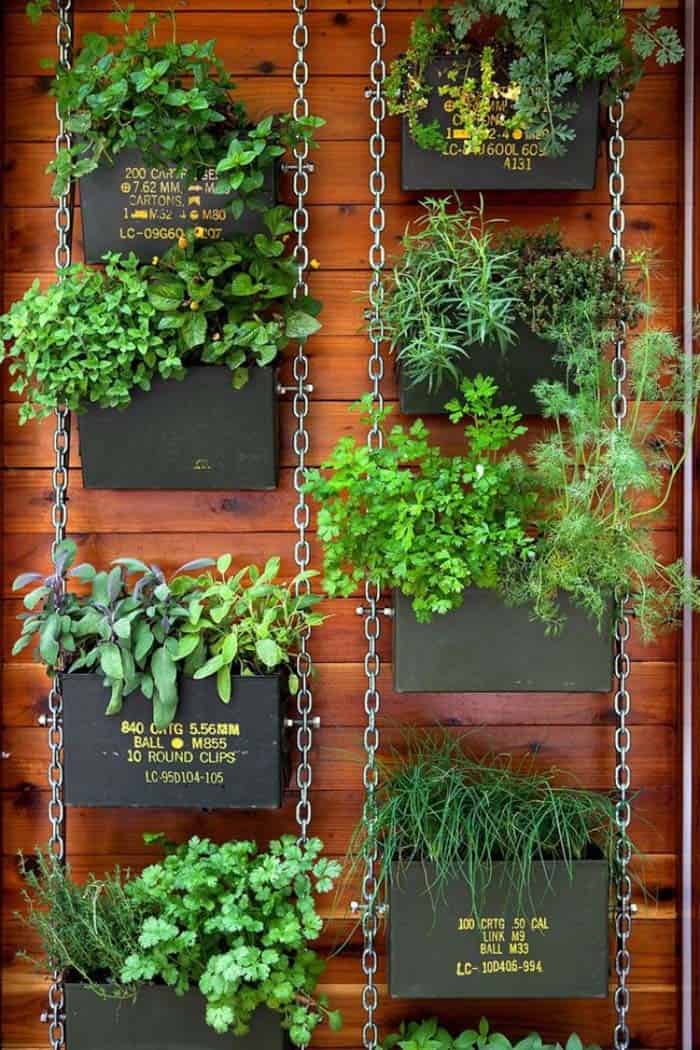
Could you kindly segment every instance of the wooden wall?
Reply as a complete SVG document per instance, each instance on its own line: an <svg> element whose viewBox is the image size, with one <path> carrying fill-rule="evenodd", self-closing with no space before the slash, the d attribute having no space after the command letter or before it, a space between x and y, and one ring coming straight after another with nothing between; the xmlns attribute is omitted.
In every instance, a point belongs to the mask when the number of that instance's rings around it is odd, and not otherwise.
<svg viewBox="0 0 700 1050"><path fill-rule="evenodd" d="M368 116L364 89L368 80L370 15L364 0L310 0L310 95L313 111L327 118L311 191L311 252L321 262L311 288L324 301L323 330L312 342L311 460L318 463L339 436L358 426L345 407L366 388L366 342L361 332L368 238ZM11 597L10 582L21 569L47 566L49 543L51 427L17 427L17 407L4 385L2 714L3 918L2 1046L7 1050L44 1047L47 1033L39 1020L47 982L14 954L27 940L12 914L19 901L15 854L47 839L46 733L36 722L46 705L47 683L40 668L10 658L18 602ZM640 901L632 942L632 1046L668 1050L679 1045L677 998L679 958L676 912L678 856L678 642L668 637L650 648L634 642L632 767L634 788L641 792L633 825L647 884L659 901ZM152 493L135 495L81 490L79 470L71 469L69 527L86 558L102 563L126 553L157 559L168 569L193 556L231 551L243 560L282 554L286 571L292 569L291 413L288 403L282 409L284 451L281 489L274 493ZM605 789L613 782L611 698L597 695L396 696L391 690L389 630L381 637L383 746L398 739L400 723L427 725L439 720L473 728L474 746L532 753L543 764L569 769L590 787ZM33 31L24 18L19 0L5 0L3 25L5 124L3 233L6 304L21 294L35 276L50 281L54 244L52 204L44 168L52 152L53 108L37 62L52 50L52 26ZM663 264L655 288L664 323L679 328L680 261L681 72L653 70L634 95L625 122L627 243L656 247ZM361 805L362 631L353 600L327 602L329 621L313 638L316 709L323 719L314 754L313 828L333 855L341 855ZM292 15L283 0L191 0L179 16L181 37L218 38L218 52L236 76L253 112L262 113L289 105ZM68 854L78 872L143 861L142 830L161 829L175 837L203 831L216 837L269 836L294 829L294 797L280 813L258 814L71 810L67 820ZM487 1014L512 1034L538 1028L547 1037L564 1039L575 1028L587 1040L610 1046L613 1018L611 1002L468 1002L443 1002L440 1013L457 1024ZM597 189L573 194L490 195L489 210L531 228L557 215L572 245L607 241L607 185L602 149ZM319 1032L316 1045L348 1048L360 1045L360 969L357 937L327 968L325 989L346 1016L342 1033ZM398 123L387 121L387 242L391 249L416 211L416 200L399 189ZM389 0L387 58L401 49L420 0ZM105 27L109 0L77 0L76 32ZM436 1011L436 1004L390 1003L382 993L381 1025ZM675 499L658 531L658 544L670 558L678 551L679 501ZM343 902L328 901L326 943L333 945L349 926ZM678 26L680 0L665 0L664 19ZM138 9L167 9L171 0L154 0ZM75 255L80 257L79 213ZM396 397L390 375L385 393Z"/></svg>

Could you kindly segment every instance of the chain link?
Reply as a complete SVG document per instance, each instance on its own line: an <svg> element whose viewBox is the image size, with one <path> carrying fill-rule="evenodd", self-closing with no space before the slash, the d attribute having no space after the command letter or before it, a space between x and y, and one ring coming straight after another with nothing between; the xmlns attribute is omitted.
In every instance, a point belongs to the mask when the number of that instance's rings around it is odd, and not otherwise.
<svg viewBox="0 0 700 1050"><path fill-rule="evenodd" d="M629 976L632 958L628 947L632 922L632 885L629 867L631 856L629 829L631 818L630 794L631 774L628 758L631 746L631 733L628 723L631 701L627 683L631 672L631 665L627 645L630 636L629 595L617 596L617 617L615 629L615 686L614 707L616 722L614 741L616 760L614 783L617 798L615 813L617 837L616 844L617 883L615 925L616 938L614 1006L616 1013L613 1041L614 1050L629 1050L630 1034L627 1018L630 1006ZM608 146L610 163L609 190L611 205L609 224L611 236L610 260L615 268L617 280L622 282L625 263L623 236L625 229L623 160L625 152L625 142L622 132L625 109L625 98L619 98L609 107L608 118L612 130ZM611 407L616 428L621 431L627 412L625 381L627 376L626 347L627 330L625 317L619 316L616 323L612 375L615 388Z"/></svg>
<svg viewBox="0 0 700 1050"><path fill-rule="evenodd" d="M309 569L310 547L307 534L310 524L310 509L305 496L306 460L309 449L309 436L306 424L309 410L308 385L309 363L304 344L299 343L293 363L293 412L296 424L293 436L293 449L296 459L293 480L297 501L294 508L293 521L298 534L293 554L299 574ZM310 631L306 629L301 636L296 661L296 672L298 680L297 707L298 716L297 733L298 764L296 772L296 784L299 791L296 813L300 842L306 842L312 815L312 808L309 794L312 782L310 755L313 743L313 725L312 718L313 700L310 682L312 663L308 648ZM309 215L306 203L309 187L308 142L296 142L293 152L292 179L294 198L293 227L296 240L293 255L297 273L294 299L308 295L307 275L309 255L306 239L309 223ZM297 18L292 33L292 44L297 54L292 70L292 80L297 92L292 107L292 117L298 121L309 116L309 107L306 91L309 75L306 53L309 37L305 16L309 0L292 0L292 9ZM310 580L297 580L295 589L298 596L310 593Z"/></svg>
<svg viewBox="0 0 700 1050"><path fill-rule="evenodd" d="M377 721L380 708L379 676L381 667L378 645L381 629L378 606L381 596L379 584L368 579L365 583L364 628L366 647L364 666L367 683L364 699L366 722L363 741L366 759L363 771L364 800L363 821L365 830L364 869L362 885L362 929L363 939L362 968L365 979L362 995L362 1007L366 1013L361 1039L366 1050L374 1050L378 1043L378 1030L375 1018L378 1002L376 979L378 961L375 943L378 930L377 871L378 856L376 791L378 786L378 772L376 757L381 741ZM386 29L383 18L387 0L369 0L374 17L370 30L370 41L374 54L370 67L370 86L367 93L372 129L369 140L369 152L372 163L369 178L369 187L372 200L369 217L371 239L368 257L370 266L368 326L370 349L368 368L373 407L379 413L384 406L381 384L384 374L382 346L385 337L382 315L384 287L383 281L385 216L383 198L386 182L382 164L386 149L383 127L386 105L383 89L386 73L383 51L386 41ZM368 432L367 443L370 450L382 449L383 435L380 420L375 417Z"/></svg>
<svg viewBox="0 0 700 1050"><path fill-rule="evenodd" d="M63 702L61 681L58 675L53 679L48 698L48 741L50 757L48 771L50 794L48 813L50 827L49 850L60 861L65 860L65 811L63 797L64 772L63 767ZM70 414L65 405L58 404L55 411L54 450L54 465L52 473L53 503L50 517L54 533L51 548L52 562L58 546L65 538L67 522L67 499L70 444ZM73 188L69 186L59 198L55 214L56 243L55 264L58 281L62 280L71 261ZM53 1050L60 1050L65 1045L63 976L60 970L53 970L48 995L48 1008L45 1018L48 1023L49 1044ZM69 70L72 56L73 28L72 0L57 0L56 43L59 67ZM72 144L57 102L56 109L57 131L55 142L56 156ZM65 593L65 578L59 582L61 596Z"/></svg>

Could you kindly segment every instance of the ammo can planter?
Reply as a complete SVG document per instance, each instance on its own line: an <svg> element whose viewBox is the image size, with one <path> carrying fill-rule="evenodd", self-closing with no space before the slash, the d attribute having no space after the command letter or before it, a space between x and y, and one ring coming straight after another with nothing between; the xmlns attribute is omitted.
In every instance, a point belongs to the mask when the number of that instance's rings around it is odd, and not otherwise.
<svg viewBox="0 0 700 1050"><path fill-rule="evenodd" d="M150 391L134 390L131 402L123 410L93 407L78 416L84 489L214 490L273 490L278 484L278 401L276 373L272 367L250 367L248 382L239 391L231 387L231 371L225 366L202 365L189 368L184 380L155 378Z"/></svg>
<svg viewBox="0 0 700 1050"><path fill-rule="evenodd" d="M568 865L561 861L535 864L520 907L509 882L507 865L494 863L493 877L475 911L471 894L462 878L451 880L444 889L429 889L435 872L419 863L405 865L393 876L390 888L388 958L390 995L395 998L599 998L607 996L609 965L609 870L605 860L581 860Z"/></svg>
<svg viewBox="0 0 700 1050"><path fill-rule="evenodd" d="M119 715L105 715L110 690L103 685L101 674L63 674L65 797L67 805L90 807L143 807L266 809L279 808L289 774L284 723L286 704L279 676L234 676L231 702L224 704L217 695L215 679L180 678L180 700L174 721L165 731L152 726L152 704L139 692L127 696Z"/></svg>
<svg viewBox="0 0 700 1050"><path fill-rule="evenodd" d="M472 379L478 374L492 376L498 387L498 403L515 405L524 415L538 415L541 409L531 389L539 379L564 381L566 376L566 364L552 359L558 345L534 334L524 323L514 324L515 340L503 350L496 342L478 343L468 348L468 354L459 361L461 374ZM459 396L459 385L450 379L431 389L428 383L412 383L398 362L400 405L403 414L445 414L445 404L452 398Z"/></svg>
<svg viewBox="0 0 700 1050"><path fill-rule="evenodd" d="M249 1034L243 1037L217 1033L205 1022L205 1000L197 990L191 990L182 997L166 986L141 986L135 1000L102 998L85 985L68 983L65 987L65 1006L66 1046L73 1050L233 1050L286 1050L290 1045L286 1031L281 1028L279 1014L261 1007L253 1016Z"/></svg>
<svg viewBox="0 0 700 1050"><path fill-rule="evenodd" d="M238 220L233 217L229 208L230 197L214 192L217 176L210 170L204 179L189 185L186 178L174 168L161 168L146 164L138 149L122 150L113 164L104 163L80 180L80 206L85 260L90 263L100 262L106 251L133 252L142 262L163 255L186 230L200 226L206 240L217 241L226 240L238 233L254 233L263 229L261 212L246 209ZM277 199L277 170L271 167L259 197L265 208L273 207Z"/></svg>
<svg viewBox="0 0 700 1050"><path fill-rule="evenodd" d="M440 190L566 190L592 189L595 184L599 133L599 86L597 82L589 82L580 90L571 90L569 97L576 99L578 108L569 124L575 135L563 157L544 156L536 138L519 129L509 131L496 125L499 116L510 115L513 104L503 97L495 102L493 113L495 130L492 138L474 156L463 153L466 141L461 128L452 125L452 118L438 89L448 82L447 75L456 62L446 56L436 60L426 68L425 80L431 88L428 105L419 118L425 125L436 119L448 140L447 153L423 149L416 144L409 131L407 117L402 120L401 148L402 188L407 191ZM503 85L503 94L512 89L512 85Z"/></svg>
<svg viewBox="0 0 700 1050"><path fill-rule="evenodd" d="M444 615L436 615L430 623L418 623L409 599L399 592L394 595L393 646L394 689L399 692L608 692L611 688L613 667L612 612L604 618L600 631L586 613L563 598L561 603L566 622L560 636L547 636L541 622L531 620L528 606L507 607L494 589L467 588L463 606Z"/></svg>

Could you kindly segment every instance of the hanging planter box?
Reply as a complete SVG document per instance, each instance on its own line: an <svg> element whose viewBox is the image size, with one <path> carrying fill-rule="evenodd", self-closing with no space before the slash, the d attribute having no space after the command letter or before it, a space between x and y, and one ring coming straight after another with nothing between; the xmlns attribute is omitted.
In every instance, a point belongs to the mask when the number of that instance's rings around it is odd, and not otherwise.
<svg viewBox="0 0 700 1050"><path fill-rule="evenodd" d="M536 863L520 909L510 884L507 865L498 862L475 915L471 893L462 878L450 881L444 890L429 889L434 873L429 865L409 864L394 872L390 888L389 933L389 991L394 998L595 998L607 996L609 961L609 874L606 860L582 860L568 866L563 862Z"/></svg>
<svg viewBox="0 0 700 1050"><path fill-rule="evenodd" d="M507 607L495 590L468 587L462 607L444 615L437 615L427 624L417 622L409 598L395 592L393 652L394 689L399 692L608 692L611 688L613 665L612 625L612 606L599 631L595 623L580 609L563 598L561 603L566 622L560 636L547 636L541 622L531 620L528 606Z"/></svg>
<svg viewBox="0 0 700 1050"><path fill-rule="evenodd" d="M135 1000L101 998L85 985L68 983L65 987L65 1008L66 1046L73 1050L192 1050L286 1050L290 1045L286 1031L281 1028L279 1014L260 1007L253 1016L249 1035L234 1037L230 1034L217 1034L205 1021L205 1001L199 992L193 990L180 997L166 986L141 986Z"/></svg>
<svg viewBox="0 0 700 1050"><path fill-rule="evenodd" d="M591 82L570 94L578 102L578 109L569 124L575 135L563 157L542 157L540 145L535 138L520 130L508 131L497 126L492 137L477 155L464 155L466 141L459 127L453 127L451 114L446 110L446 100L439 95L439 87L447 82L448 71L457 63L448 57L436 60L427 67L425 78L431 90L427 108L420 115L421 122L426 124L437 119L448 139L448 153L420 148L410 135L407 118L402 121L402 188L407 191L440 190L566 190L591 189L595 184L599 131L599 84Z"/></svg>
<svg viewBox="0 0 700 1050"><path fill-rule="evenodd" d="M566 365L552 359L558 345L536 335L521 321L514 325L515 341L503 351L496 342L478 343L469 348L468 355L460 362L463 375L472 378L478 374L491 376L499 387L498 403L515 405L524 415L540 414L540 406L532 392L532 388L539 379L566 381ZM445 403L454 397L459 397L459 385L448 379L439 386L430 387L428 382L417 384L411 382L398 362L400 409L405 414L445 414Z"/></svg>
<svg viewBox="0 0 700 1050"><path fill-rule="evenodd" d="M187 179L174 168L161 168L146 164L137 148L120 151L113 164L103 164L80 180L80 206L85 260L90 263L100 262L107 251L132 252L142 261L163 255L185 231L194 227L201 227L205 238L213 241L226 240L235 234L259 232L262 228L261 212L246 209L238 220L233 217L229 207L231 197L214 192L217 176L210 170L201 181L188 185ZM277 199L277 170L271 167L259 197L265 208L275 206Z"/></svg>
<svg viewBox="0 0 700 1050"><path fill-rule="evenodd" d="M110 691L103 686L101 674L63 674L65 799L68 805L95 807L158 807L260 809L280 808L288 774L284 721L286 704L278 676L234 676L232 701L225 705L217 695L215 680L180 679L180 700L175 719L165 731L151 725L152 705L140 692L127 697L120 715L105 715Z"/></svg>
<svg viewBox="0 0 700 1050"><path fill-rule="evenodd" d="M84 489L274 490L278 482L278 401L276 376L273 367L250 367L248 383L239 391L231 387L231 371L223 366L202 365L189 368L184 381L155 379L150 391L134 390L131 403L124 409L91 408L79 416L80 447Z"/></svg>

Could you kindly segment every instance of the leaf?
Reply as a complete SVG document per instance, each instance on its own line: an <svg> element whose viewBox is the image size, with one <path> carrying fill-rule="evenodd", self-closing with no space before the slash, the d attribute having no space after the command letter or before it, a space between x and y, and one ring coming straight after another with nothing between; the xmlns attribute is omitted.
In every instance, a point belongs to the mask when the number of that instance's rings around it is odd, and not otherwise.
<svg viewBox="0 0 700 1050"><path fill-rule="evenodd" d="M302 341L319 330L322 326L314 317L301 311L294 311L287 316L285 327L285 334L290 339Z"/></svg>
<svg viewBox="0 0 700 1050"><path fill-rule="evenodd" d="M122 660L120 651L116 644L108 642L100 646L100 665L102 670L106 677L112 680L120 680L124 677Z"/></svg>
<svg viewBox="0 0 700 1050"><path fill-rule="evenodd" d="M16 591L22 589L30 583L34 582L42 578L41 574L34 572L25 572L25 573L18 575L13 582L12 587L12 591Z"/></svg>
<svg viewBox="0 0 700 1050"><path fill-rule="evenodd" d="M224 554L219 557L216 562L216 567L218 572L223 575L227 574L232 562L232 558L231 554Z"/></svg>
<svg viewBox="0 0 700 1050"><path fill-rule="evenodd" d="M216 678L218 695L222 702L226 703L230 702L232 685L231 672L229 665L223 665L217 672Z"/></svg>
<svg viewBox="0 0 700 1050"><path fill-rule="evenodd" d="M257 656L267 668L272 669L278 666L284 658L284 654L277 643L272 639L269 638L265 639L259 639L256 643L256 652Z"/></svg>
<svg viewBox="0 0 700 1050"><path fill-rule="evenodd" d="M197 648L199 641L198 635L192 634L187 634L181 636L178 640L177 649L175 659L180 660L184 659L192 653Z"/></svg>
<svg viewBox="0 0 700 1050"><path fill-rule="evenodd" d="M151 668L155 687L153 699L154 722L159 729L165 728L174 718L178 702L177 679L177 667L168 649L163 646L155 650L151 659Z"/></svg>
<svg viewBox="0 0 700 1050"><path fill-rule="evenodd" d="M233 280L230 287L231 293L235 296L251 296L255 294L259 287L255 285L247 273L240 273Z"/></svg>
<svg viewBox="0 0 700 1050"><path fill-rule="evenodd" d="M224 660L222 655L218 654L210 659L201 667L195 671L193 677L198 680L208 677L216 673L223 666Z"/></svg>

